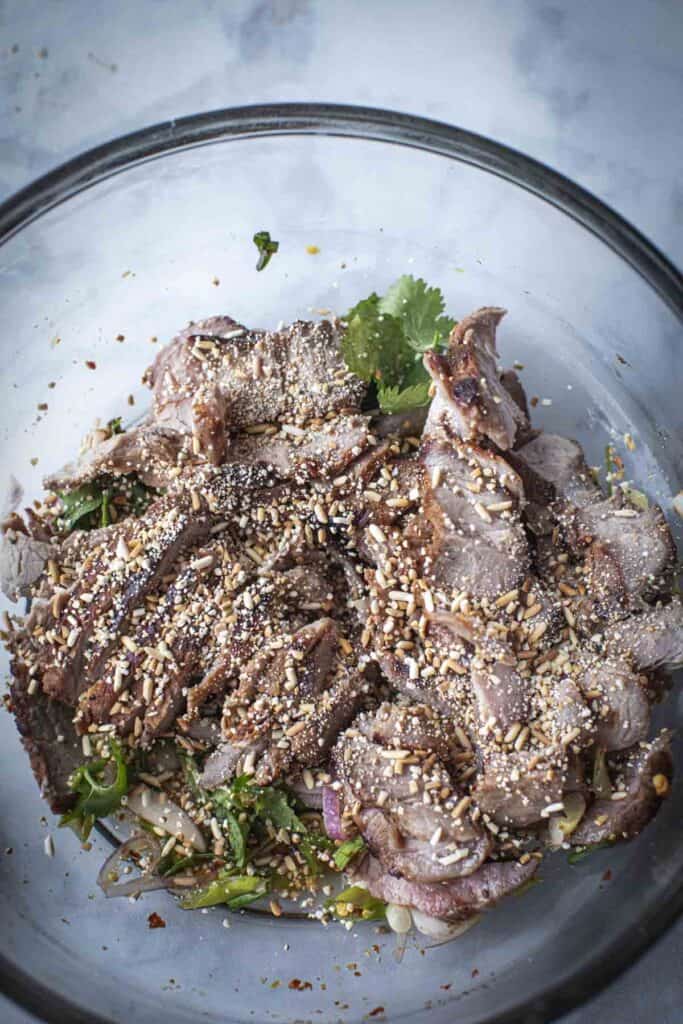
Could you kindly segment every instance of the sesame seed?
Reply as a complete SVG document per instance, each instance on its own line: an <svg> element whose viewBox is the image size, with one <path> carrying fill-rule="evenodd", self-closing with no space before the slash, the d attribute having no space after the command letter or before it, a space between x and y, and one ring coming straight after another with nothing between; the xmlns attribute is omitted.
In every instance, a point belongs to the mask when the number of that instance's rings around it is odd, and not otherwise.
<svg viewBox="0 0 683 1024"><path fill-rule="evenodd" d="M55 850L53 838L51 834L49 834L45 837L43 845L44 852L47 856L51 858L54 856Z"/></svg>

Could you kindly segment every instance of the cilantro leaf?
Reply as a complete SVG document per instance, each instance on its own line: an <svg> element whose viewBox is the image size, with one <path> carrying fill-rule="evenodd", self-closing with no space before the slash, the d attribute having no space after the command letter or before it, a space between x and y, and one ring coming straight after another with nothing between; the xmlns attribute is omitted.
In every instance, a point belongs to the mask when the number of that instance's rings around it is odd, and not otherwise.
<svg viewBox="0 0 683 1024"><path fill-rule="evenodd" d="M256 271L262 271L268 264L273 254L277 252L279 248L279 242L271 239L270 231L257 231L253 237L253 241L257 248L259 253L259 257L256 266Z"/></svg>
<svg viewBox="0 0 683 1024"><path fill-rule="evenodd" d="M343 842L336 850L333 857L335 864L340 871L344 870L350 861L359 853L367 847L362 836L359 835L353 839Z"/></svg>
<svg viewBox="0 0 683 1024"><path fill-rule="evenodd" d="M430 400L429 392L430 382L429 378L422 382L409 386L401 390L397 387L379 388L378 397L380 408L387 413L401 413L420 406L426 405Z"/></svg>
<svg viewBox="0 0 683 1024"><path fill-rule="evenodd" d="M456 322L444 315L445 304L440 288L428 287L424 279L416 279L409 275L403 275L389 289L378 305L381 313L389 314L401 320L408 344L416 351L420 353L443 344Z"/></svg>
<svg viewBox="0 0 683 1024"><path fill-rule="evenodd" d="M342 352L348 367L362 379L366 381L377 380L389 386L399 386L403 378L414 362L413 352L407 343L400 320L392 316L380 313L378 297L373 294L370 298L359 303L345 316L348 326L342 342Z"/></svg>
<svg viewBox="0 0 683 1024"><path fill-rule="evenodd" d="M430 348L443 346L455 322L444 314L444 300L440 289L428 287L423 280L405 274L391 286L383 298L373 293L350 309L344 318L348 326L342 342L342 353L348 367L364 381L376 383L379 406L385 413L404 412L414 407L428 404L430 379L422 363L422 354Z"/></svg>

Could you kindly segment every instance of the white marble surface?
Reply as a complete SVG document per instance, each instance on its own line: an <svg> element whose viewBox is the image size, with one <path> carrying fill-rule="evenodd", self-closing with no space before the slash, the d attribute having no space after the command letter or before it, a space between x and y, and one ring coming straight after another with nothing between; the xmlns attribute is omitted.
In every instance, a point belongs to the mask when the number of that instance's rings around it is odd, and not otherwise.
<svg viewBox="0 0 683 1024"><path fill-rule="evenodd" d="M146 124L206 109L257 102L292 100L337 101L389 107L447 120L505 142L547 162L599 195L632 221L680 265L683 261L683 134L680 129L683 100L683 4L676 0L338 0L47 0L0 0L0 199L81 150ZM660 1024L678 1024L681 1018L680 964L683 953L682 922L629 972L587 1006L562 1019L562 1024L638 1024L651 1016ZM7 1024L28 1024L30 1018L0 999L0 1019Z"/></svg>

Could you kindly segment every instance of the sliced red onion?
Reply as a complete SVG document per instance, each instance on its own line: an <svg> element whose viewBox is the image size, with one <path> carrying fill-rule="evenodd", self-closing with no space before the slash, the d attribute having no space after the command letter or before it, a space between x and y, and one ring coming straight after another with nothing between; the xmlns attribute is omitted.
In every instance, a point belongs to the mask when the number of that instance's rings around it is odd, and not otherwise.
<svg viewBox="0 0 683 1024"><path fill-rule="evenodd" d="M107 898L131 896L142 892L155 890L167 887L169 881L151 873L158 862L161 854L160 845L154 837L148 834L137 834L120 845L103 864L98 875L97 882ZM130 858L130 854L150 854L150 863L145 874L121 881L120 877L123 871L123 863Z"/></svg>
<svg viewBox="0 0 683 1024"><path fill-rule="evenodd" d="M331 839L338 840L343 840L347 838L342 826L341 817L341 801L338 793L329 786L324 786L322 793L322 806L325 828L328 835Z"/></svg>
<svg viewBox="0 0 683 1024"><path fill-rule="evenodd" d="M206 842L199 828L189 816L162 791L155 790L145 785L138 785L128 795L127 808L144 820L172 835L181 838L199 852L206 852Z"/></svg>

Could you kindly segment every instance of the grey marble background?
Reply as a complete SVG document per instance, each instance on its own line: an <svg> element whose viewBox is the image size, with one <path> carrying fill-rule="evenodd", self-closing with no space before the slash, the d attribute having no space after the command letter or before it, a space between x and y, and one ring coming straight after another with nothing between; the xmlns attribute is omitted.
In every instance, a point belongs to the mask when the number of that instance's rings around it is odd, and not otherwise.
<svg viewBox="0 0 683 1024"><path fill-rule="evenodd" d="M0 0L0 200L83 149L156 121L223 106L283 100L337 101L389 107L449 121L508 143L552 165L600 196L644 231L673 261L683 265L683 0L335 0L48 0ZM637 1024L651 1017L659 1024L678 1024L682 1020L680 966L683 959L683 921L615 985L582 1009L564 1018L561 1024ZM30 1019L0 997L0 1020L6 1024L30 1024Z"/></svg>

